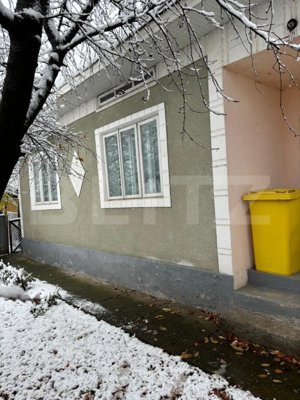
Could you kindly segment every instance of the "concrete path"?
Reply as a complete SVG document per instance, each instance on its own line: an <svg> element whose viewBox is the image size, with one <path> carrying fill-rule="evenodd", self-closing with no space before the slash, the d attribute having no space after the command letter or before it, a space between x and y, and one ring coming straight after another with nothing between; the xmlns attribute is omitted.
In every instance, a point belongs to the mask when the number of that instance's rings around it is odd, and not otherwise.
<svg viewBox="0 0 300 400"><path fill-rule="evenodd" d="M231 383L250 391L255 395L267 400L295 400L300 398L300 365L291 358L287 358L275 348L273 352L236 337L232 333L235 324L234 319L228 320L221 319L216 315L204 313L203 311L184 307L166 300L155 298L129 290L113 287L99 281L55 267L39 263L20 256L9 256L3 260L20 266L37 278L59 286L70 293L69 302L75 301L78 297L99 304L107 310L95 316L123 329L146 343L162 348L169 354L180 355L186 361L199 367L206 372L222 374ZM228 330L231 323L232 330Z"/></svg>

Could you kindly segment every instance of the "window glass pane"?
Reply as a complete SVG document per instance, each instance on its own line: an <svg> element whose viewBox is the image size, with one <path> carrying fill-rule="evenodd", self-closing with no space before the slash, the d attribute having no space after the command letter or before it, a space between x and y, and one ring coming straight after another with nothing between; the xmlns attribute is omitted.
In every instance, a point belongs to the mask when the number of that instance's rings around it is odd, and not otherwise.
<svg viewBox="0 0 300 400"><path fill-rule="evenodd" d="M139 194L138 174L137 163L136 149L135 136L135 131L133 127L131 129L121 132L122 157L123 161L123 166L125 189L125 195L134 195Z"/></svg>
<svg viewBox="0 0 300 400"><path fill-rule="evenodd" d="M158 146L157 127L156 120L140 125L141 139L141 143L143 160L144 182L144 189L146 194L157 193L161 192L160 176L159 159Z"/></svg>
<svg viewBox="0 0 300 400"><path fill-rule="evenodd" d="M50 164L49 166L50 183L51 195L51 201L56 201L58 200L57 185L56 173L54 169Z"/></svg>
<svg viewBox="0 0 300 400"><path fill-rule="evenodd" d="M111 197L122 196L121 183L120 172L119 157L118 146L117 135L113 135L105 138L105 147L107 168L109 195Z"/></svg>
<svg viewBox="0 0 300 400"><path fill-rule="evenodd" d="M40 165L38 162L34 162L33 165L34 180L35 196L35 201L36 203L41 202L40 185L39 170L40 172Z"/></svg>
<svg viewBox="0 0 300 400"><path fill-rule="evenodd" d="M49 194L48 179L49 179L47 166L47 162L43 161L41 165L42 177L42 182L43 200L45 202L49 201Z"/></svg>

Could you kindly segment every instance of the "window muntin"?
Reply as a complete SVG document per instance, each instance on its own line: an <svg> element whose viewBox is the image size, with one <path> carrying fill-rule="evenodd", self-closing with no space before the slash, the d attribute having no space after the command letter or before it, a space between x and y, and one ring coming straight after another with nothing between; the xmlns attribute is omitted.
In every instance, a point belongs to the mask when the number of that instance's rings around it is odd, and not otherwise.
<svg viewBox="0 0 300 400"><path fill-rule="evenodd" d="M158 122L156 118L155 118L124 128L103 137L106 162L107 190L109 199L118 198L156 196L161 194L159 153L158 138Z"/></svg>
<svg viewBox="0 0 300 400"><path fill-rule="evenodd" d="M52 164L46 159L38 155L33 158L30 163L29 168L30 190L32 210L45 209L54 209L61 208L60 199L59 187L58 182L58 177L56 172Z"/></svg>

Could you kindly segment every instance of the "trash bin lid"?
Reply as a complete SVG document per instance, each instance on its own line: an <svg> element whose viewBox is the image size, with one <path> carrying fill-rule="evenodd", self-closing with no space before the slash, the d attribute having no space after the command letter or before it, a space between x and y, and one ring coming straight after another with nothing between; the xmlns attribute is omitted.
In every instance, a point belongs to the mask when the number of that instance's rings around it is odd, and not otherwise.
<svg viewBox="0 0 300 400"><path fill-rule="evenodd" d="M264 190L252 191L243 195L241 199L248 201L258 201L263 200L261 201L270 200L293 200L299 198L300 198L300 189L287 189L280 188L276 189L268 189Z"/></svg>

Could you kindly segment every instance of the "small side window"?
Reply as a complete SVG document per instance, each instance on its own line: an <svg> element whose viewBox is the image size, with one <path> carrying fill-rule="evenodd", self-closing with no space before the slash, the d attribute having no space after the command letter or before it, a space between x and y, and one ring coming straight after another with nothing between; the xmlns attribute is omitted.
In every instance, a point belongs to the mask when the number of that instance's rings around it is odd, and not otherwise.
<svg viewBox="0 0 300 400"><path fill-rule="evenodd" d="M29 180L30 188L31 206L32 210L61 209L60 192L59 187L58 176L53 166L42 154L34 155L29 164Z"/></svg>

